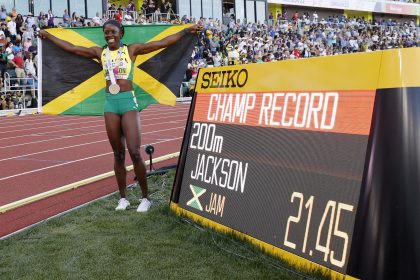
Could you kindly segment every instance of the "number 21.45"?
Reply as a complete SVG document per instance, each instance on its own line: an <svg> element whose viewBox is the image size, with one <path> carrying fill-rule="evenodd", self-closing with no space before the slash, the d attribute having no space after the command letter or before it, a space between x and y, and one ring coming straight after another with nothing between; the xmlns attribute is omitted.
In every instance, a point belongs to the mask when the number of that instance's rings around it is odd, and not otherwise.
<svg viewBox="0 0 420 280"><path fill-rule="evenodd" d="M347 253L349 238L346 232L339 230L340 217L343 211L353 212L353 206L348 204L329 200L326 205L320 223L316 226L318 227L316 239L315 249L325 254L323 258L325 262L329 262L334 265L340 267L344 266ZM296 249L297 245L289 240L288 241L289 233L293 232L292 227L293 223L297 224L301 222L302 216L303 204L307 212L304 237L302 247L302 253L306 253L308 234L311 223L312 212L314 203L314 196L310 196L308 200L305 202L303 194L299 192L293 192L291 198L290 202L294 204L296 200L298 204L298 211L296 216L289 216L286 227L284 241L284 245L293 249ZM341 257L337 257L337 253L330 249L331 240L332 236L343 239L343 243ZM327 234L325 244L321 244L323 229L326 224L327 228ZM308 254L312 255L312 250L310 250Z"/></svg>

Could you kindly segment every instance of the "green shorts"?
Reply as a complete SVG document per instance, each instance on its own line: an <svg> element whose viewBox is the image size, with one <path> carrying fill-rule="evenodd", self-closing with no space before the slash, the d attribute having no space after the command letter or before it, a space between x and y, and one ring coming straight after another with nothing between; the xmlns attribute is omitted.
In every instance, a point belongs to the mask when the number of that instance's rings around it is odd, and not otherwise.
<svg viewBox="0 0 420 280"><path fill-rule="evenodd" d="M120 92L117 94L113 94L106 92L104 111L105 112L111 112L120 115L122 115L127 112L133 110L138 111L139 107L135 96L134 91L128 91L124 92Z"/></svg>

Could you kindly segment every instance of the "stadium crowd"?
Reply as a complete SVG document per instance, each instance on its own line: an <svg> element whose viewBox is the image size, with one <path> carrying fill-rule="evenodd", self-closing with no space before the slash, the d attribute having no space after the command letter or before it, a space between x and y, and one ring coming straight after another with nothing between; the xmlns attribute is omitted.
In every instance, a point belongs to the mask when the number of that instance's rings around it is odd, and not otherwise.
<svg viewBox="0 0 420 280"><path fill-rule="evenodd" d="M148 24L157 19L164 22L175 24L196 22L205 25L193 52L184 81L185 94L188 94L193 85L199 68L238 64L254 63L332 55L419 46L418 35L418 27L414 20L403 22L392 20L366 20L362 18L348 18L344 15L320 18L315 11L311 16L307 13L300 14L296 12L290 16L286 14L269 15L268 21L264 23L246 23L232 18L228 24L224 24L219 20L208 18L190 19L185 16L180 18L171 12L171 1L163 0L156 6L152 0L146 0L139 16L135 16L137 8L132 0L126 7L109 5L108 10L102 17L97 13L95 17L89 20L75 14L69 15L65 9L62 16L54 16L51 11L34 16L30 14L23 16L13 9L9 12L2 5L0 9L0 109L20 108L24 101L26 106L35 106L36 96L33 89L25 90L37 86L37 49L34 31L38 28L53 27L65 27L100 26L109 18L114 18L124 24ZM150 17L157 12L168 15L163 17Z"/></svg>
<svg viewBox="0 0 420 280"><path fill-rule="evenodd" d="M419 42L415 21L400 23L391 20L369 22L361 18L331 17L324 19L311 18L307 13L300 17L295 15L290 19L283 18L270 24L248 23L243 24L232 20L228 26L224 26L218 21L204 20L205 28L194 54L194 59L201 59L204 64L217 66L231 64L263 62L278 60L305 58L316 56L335 55L356 52L366 52L394 48L417 47Z"/></svg>
<svg viewBox="0 0 420 280"><path fill-rule="evenodd" d="M362 18L331 17L319 20L306 14L299 16L295 14L292 18L278 17L280 19L270 24L248 23L241 23L233 20L226 26L217 21L210 19L202 19L205 27L198 44L194 50L191 63L187 71L186 78L188 89L184 94L190 94L195 83L195 78L199 68L204 67L265 62L291 59L295 59L360 52L366 52L396 48L419 47L418 28L414 21L399 23L393 20L368 22Z"/></svg>
<svg viewBox="0 0 420 280"><path fill-rule="evenodd" d="M42 24L42 18L34 17L31 13L24 17L13 8L9 13L2 4L0 7L0 109L6 110L9 109L18 109L26 107L36 107L36 103L37 73L37 47L34 33L36 28Z"/></svg>

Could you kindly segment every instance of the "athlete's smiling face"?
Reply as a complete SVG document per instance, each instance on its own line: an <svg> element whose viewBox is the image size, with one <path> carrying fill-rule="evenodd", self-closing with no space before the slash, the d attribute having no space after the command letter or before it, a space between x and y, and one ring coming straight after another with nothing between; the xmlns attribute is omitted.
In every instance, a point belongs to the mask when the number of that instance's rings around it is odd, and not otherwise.
<svg viewBox="0 0 420 280"><path fill-rule="evenodd" d="M107 24L104 28L104 33L105 39L108 45L111 50L115 50L119 48L120 44L120 40L122 36L122 33L120 29L116 26L112 24Z"/></svg>

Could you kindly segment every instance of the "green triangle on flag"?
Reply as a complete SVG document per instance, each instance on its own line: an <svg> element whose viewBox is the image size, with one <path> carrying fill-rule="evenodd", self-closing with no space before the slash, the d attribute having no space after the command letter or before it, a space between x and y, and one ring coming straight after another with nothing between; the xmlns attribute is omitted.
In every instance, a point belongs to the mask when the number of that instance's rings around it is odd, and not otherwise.
<svg viewBox="0 0 420 280"><path fill-rule="evenodd" d="M198 198L206 192L206 189L192 185L190 183L190 188L193 195L193 198L189 200L186 204L191 207L197 209L201 211L203 211L202 205L201 204Z"/></svg>

